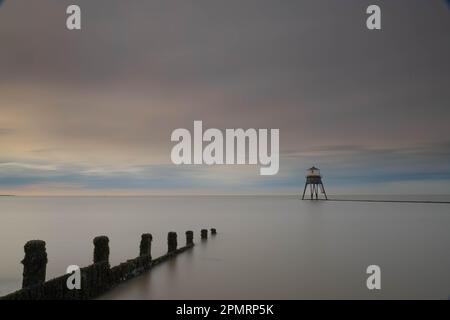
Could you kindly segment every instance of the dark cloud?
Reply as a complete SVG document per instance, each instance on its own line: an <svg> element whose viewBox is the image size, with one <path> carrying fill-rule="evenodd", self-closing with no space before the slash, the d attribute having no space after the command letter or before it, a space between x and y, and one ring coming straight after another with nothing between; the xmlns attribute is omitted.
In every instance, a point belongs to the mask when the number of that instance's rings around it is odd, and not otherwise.
<svg viewBox="0 0 450 320"><path fill-rule="evenodd" d="M395 1L377 0L382 10L382 31L368 31L365 26L365 8L373 2L368 0L328 1L266 0L179 0L127 1L117 0L75 1L82 7L83 31L68 32L65 28L65 8L74 1L35 1L17 0L8 2L0 12L0 113L0 126L15 131L0 131L0 135L8 135L14 145L13 154L22 143L30 159L17 159L26 162L38 157L49 164L63 157L73 164L89 162L88 157L102 158L102 162L114 162L123 154L143 164L157 157L159 162L168 161L170 132L177 127L192 127L192 120L203 120L206 127L228 128L239 127L280 128L280 147L288 161L286 170L301 171L290 176L301 180L303 167L320 162L334 173L348 167L354 176L366 177L367 170L380 175L401 169L404 162L407 175L430 164L447 173L448 151L432 148L432 157L427 157L429 145L444 145L450 133L450 90L450 44L448 37L450 30L449 12L444 1L401 0ZM118 180L105 179L101 183L119 184ZM281 175L286 186L295 181Z"/></svg>
<svg viewBox="0 0 450 320"><path fill-rule="evenodd" d="M1 128L0 126L0 135L7 135L12 133L13 131L13 129L9 128Z"/></svg>

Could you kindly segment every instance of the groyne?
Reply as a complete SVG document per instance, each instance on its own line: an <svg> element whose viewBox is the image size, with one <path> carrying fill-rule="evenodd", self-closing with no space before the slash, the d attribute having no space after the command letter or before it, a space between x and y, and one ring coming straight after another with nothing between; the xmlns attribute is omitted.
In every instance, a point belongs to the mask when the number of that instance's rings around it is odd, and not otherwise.
<svg viewBox="0 0 450 320"><path fill-rule="evenodd" d="M335 199L329 198L327 199L303 199L301 200L312 201L318 201L339 202L359 202L380 203L407 203L426 204L450 204L450 201L446 201L424 200L388 200L366 199Z"/></svg>
<svg viewBox="0 0 450 320"><path fill-rule="evenodd" d="M41 240L28 241L24 246L25 256L21 263L23 264L23 274L22 289L0 298L0 300L83 300L92 299L97 297L123 282L136 277L148 271L155 266L176 256L194 247L194 231L185 231L185 245L178 248L177 232L168 232L167 243L167 253L152 260L151 245L153 238L149 233L142 234L139 246L139 256L113 267L109 264L109 239L105 236L99 236L93 239L94 246L93 261L91 265L79 269L81 278L80 283L80 288L69 288L68 284L69 278L75 273L69 273L46 281L46 270L47 262L46 243ZM202 242L207 239L207 230L202 228L201 233ZM217 234L215 229L211 229L213 235Z"/></svg>

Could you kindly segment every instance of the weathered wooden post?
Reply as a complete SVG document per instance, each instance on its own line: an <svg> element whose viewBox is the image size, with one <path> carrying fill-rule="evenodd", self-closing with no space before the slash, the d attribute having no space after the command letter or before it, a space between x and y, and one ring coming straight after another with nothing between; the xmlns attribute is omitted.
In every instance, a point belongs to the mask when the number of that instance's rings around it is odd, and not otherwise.
<svg viewBox="0 0 450 320"><path fill-rule="evenodd" d="M202 229L201 232L201 239L207 239L208 237L208 233L207 229Z"/></svg>
<svg viewBox="0 0 450 320"><path fill-rule="evenodd" d="M173 252L177 250L177 233L175 232L169 232L168 235L168 253Z"/></svg>
<svg viewBox="0 0 450 320"><path fill-rule="evenodd" d="M140 256L150 256L150 260L151 258L151 249L152 235L148 233L144 234L143 233L141 237L140 248Z"/></svg>
<svg viewBox="0 0 450 320"><path fill-rule="evenodd" d="M216 235L217 234L217 230L215 228L211 228L210 232L211 230L211 235Z"/></svg>
<svg viewBox="0 0 450 320"><path fill-rule="evenodd" d="M193 231L186 231L186 246L190 246L194 245L193 240Z"/></svg>
<svg viewBox="0 0 450 320"><path fill-rule="evenodd" d="M99 236L93 239L94 246L94 258L93 263L108 262L109 264L109 252L110 254L109 245L109 240L107 236Z"/></svg>
<svg viewBox="0 0 450 320"><path fill-rule="evenodd" d="M48 260L46 251L45 242L40 240L33 240L27 242L24 247L25 255L24 259L20 262L24 265L23 273L23 277L22 288L24 288L39 284L45 282L46 272L46 267Z"/></svg>

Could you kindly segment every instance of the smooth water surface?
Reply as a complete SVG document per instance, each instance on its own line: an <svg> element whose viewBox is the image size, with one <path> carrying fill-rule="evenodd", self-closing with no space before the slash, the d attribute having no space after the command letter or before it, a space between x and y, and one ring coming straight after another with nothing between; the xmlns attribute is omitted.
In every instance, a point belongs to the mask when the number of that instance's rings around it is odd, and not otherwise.
<svg viewBox="0 0 450 320"><path fill-rule="evenodd" d="M147 232L153 233L153 257L159 256L167 250L167 231L178 231L179 244L185 244L185 230L194 230L196 246L191 250L155 268L145 275L123 284L102 297L111 299L248 299L357 298L428 298L447 299L450 294L450 204L428 204L301 201L296 197L272 197L262 196L246 197L218 196L162 197L0 197L0 296L20 288L22 271L23 245L30 239L46 240L48 257L47 279L63 274L67 266L73 264L84 266L91 263L93 250L92 239L100 234L110 237L111 262L112 266L138 255L140 234ZM382 290L370 292L366 286L366 267L373 264L380 265L382 273ZM218 235L202 243L199 238L201 228L217 227Z"/></svg>

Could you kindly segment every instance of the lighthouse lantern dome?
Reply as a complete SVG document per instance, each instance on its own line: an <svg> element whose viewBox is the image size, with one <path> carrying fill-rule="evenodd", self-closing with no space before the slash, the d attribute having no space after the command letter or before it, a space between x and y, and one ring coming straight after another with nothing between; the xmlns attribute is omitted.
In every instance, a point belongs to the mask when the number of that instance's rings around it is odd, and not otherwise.
<svg viewBox="0 0 450 320"><path fill-rule="evenodd" d="M307 170L307 176L320 176L320 170L316 167L314 166L308 169Z"/></svg>

